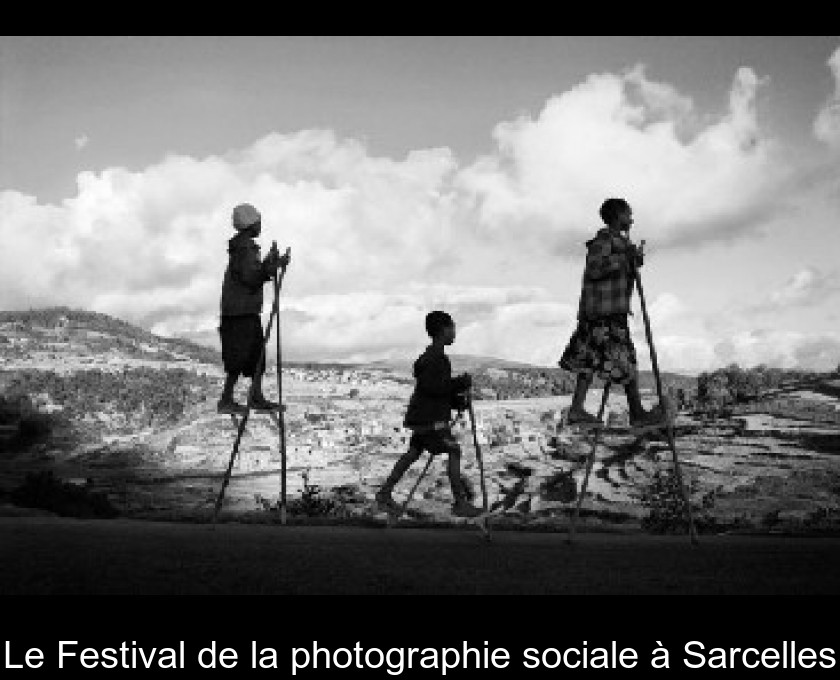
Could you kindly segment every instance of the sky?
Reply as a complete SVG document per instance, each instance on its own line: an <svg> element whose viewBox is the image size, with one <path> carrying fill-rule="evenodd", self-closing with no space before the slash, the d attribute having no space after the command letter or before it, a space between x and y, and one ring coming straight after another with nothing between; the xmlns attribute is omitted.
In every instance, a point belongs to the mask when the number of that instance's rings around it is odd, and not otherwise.
<svg viewBox="0 0 840 680"><path fill-rule="evenodd" d="M422 320L434 308L452 313L459 333L451 351L554 367L575 327L586 243L602 225L597 211L606 197L624 197L633 207L632 240L647 242L642 280L659 367L691 375L733 363L831 371L840 360L840 36L156 37L0 36L0 310L62 305L108 313L157 332L218 347L219 298L234 205L250 202L262 213L261 247L292 248L281 296L283 358L290 360L357 361L413 359L428 343ZM637 295L630 322L641 368L651 366ZM272 292L266 285L265 319Z"/></svg>

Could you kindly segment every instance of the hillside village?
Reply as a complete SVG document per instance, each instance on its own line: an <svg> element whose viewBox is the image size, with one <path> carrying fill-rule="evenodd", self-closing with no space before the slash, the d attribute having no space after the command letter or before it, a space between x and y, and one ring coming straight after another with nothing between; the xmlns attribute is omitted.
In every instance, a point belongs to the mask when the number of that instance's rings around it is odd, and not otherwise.
<svg viewBox="0 0 840 680"><path fill-rule="evenodd" d="M48 469L69 481L104 492L126 516L204 518L213 507L236 433L230 418L214 413L223 378L219 356L208 348L158 337L104 315L58 309L31 313L0 312L0 391L6 408L0 419L0 493L8 493L29 472ZM723 404L713 411L696 408L696 391L686 390L677 422L679 455L701 518L713 525L769 530L836 525L840 505L840 376L812 376L811 383L781 381L745 403ZM299 498L317 487L323 497L339 498L344 517L371 515L373 494L407 444L410 432L402 427L402 416L414 382L404 369L385 365L293 364L283 368L289 498ZM563 427L564 410L572 399L546 369L489 368L480 371L485 398L475 404L477 436L484 454L490 500L507 512L500 521L527 526L564 526L580 486L589 445L585 436ZM671 454L662 440L632 437L620 428L627 420L623 395L612 394L608 403L608 428L597 454L583 515L589 523L638 527L650 510L650 486L671 469ZM250 421L225 499L224 515L243 518L265 515L279 495L279 434L268 415L255 415ZM449 497L444 460L437 459L412 504L426 516L447 521ZM477 490L478 474L468 418L462 417L453 428L462 443L464 472ZM515 384L538 384L548 389L542 396L500 399ZM419 462L397 489L397 496L408 492L423 464ZM596 412L600 394L593 388L586 407ZM266 380L267 394L276 397L274 380ZM23 424L38 423L27 440ZM655 395L647 388L644 397L649 404Z"/></svg>

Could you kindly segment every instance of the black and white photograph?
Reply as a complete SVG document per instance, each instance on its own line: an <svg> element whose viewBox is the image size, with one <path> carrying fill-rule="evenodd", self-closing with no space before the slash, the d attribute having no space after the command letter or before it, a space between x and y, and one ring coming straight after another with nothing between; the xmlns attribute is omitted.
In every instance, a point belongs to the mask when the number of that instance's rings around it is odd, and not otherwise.
<svg viewBox="0 0 840 680"><path fill-rule="evenodd" d="M329 638L294 620L320 620L351 651L358 639L355 673L395 675L390 656L363 651L398 631L428 635L428 647L473 645L476 667L492 672L492 650L538 627L531 657L514 655L506 672L573 670L568 646L595 668L621 668L600 641L636 635L629 610L686 614L712 597L723 635L735 616L761 617L740 598L783 613L773 635L751 640L758 653L708 653L715 642L656 617L646 627L643 668L658 640L675 640L670 669L750 668L766 648L775 648L779 669L832 668L836 652L801 636L782 602L803 596L829 607L840 588L840 36L14 36L0 39L0 602L26 612L33 595L52 613L116 598L123 610L163 596L173 614L195 598L208 631L222 611L216 643L225 646L225 631L254 640L242 623L262 601L295 633L298 673L319 676L312 640ZM140 668L141 628L133 636L89 639L103 669L111 646ZM398 674L439 675L446 661L420 646ZM6 667L24 658L11 615L2 624ZM438 637L422 622L432 608L449 633ZM290 670L288 638L267 637ZM323 653L324 676L343 669L338 654ZM177 649L178 627L159 646Z"/></svg>

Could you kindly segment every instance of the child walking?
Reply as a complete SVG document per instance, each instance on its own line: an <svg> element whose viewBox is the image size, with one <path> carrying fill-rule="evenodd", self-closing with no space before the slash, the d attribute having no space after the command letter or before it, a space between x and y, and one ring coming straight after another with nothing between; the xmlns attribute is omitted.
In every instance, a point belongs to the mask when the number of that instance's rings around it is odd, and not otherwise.
<svg viewBox="0 0 840 680"><path fill-rule="evenodd" d="M636 355L627 320L630 310L630 302L635 282L634 269L643 265L643 253L630 241L628 234L633 222L631 206L622 198L608 198L601 206L600 215L606 226L598 231L594 238L586 242L587 254L578 313L578 324L559 362L561 367L577 374L576 388L567 418L569 424L595 425L600 423L597 417L585 411L584 401L594 376L615 384L622 384L627 398L631 427L652 427L664 423L664 416L659 405L650 411L643 409L639 392Z"/></svg>
<svg viewBox="0 0 840 680"><path fill-rule="evenodd" d="M264 338L260 317L263 303L263 285L272 279L277 270L288 265L290 258L273 247L265 258L260 261L260 246L253 240L261 234L261 215L251 204L240 204L234 208L232 216L233 227L239 232L228 241L229 260L224 276L221 297L220 333L224 368L226 377L221 397L216 407L219 413L244 414L248 409L234 400L234 388L240 374L253 379L248 401L251 409L275 411L280 405L265 398L262 389L262 377L265 371Z"/></svg>
<svg viewBox="0 0 840 680"><path fill-rule="evenodd" d="M407 452L400 457L390 474L376 495L376 501L384 510L392 512L400 508L390 495L394 487L413 463L427 450L434 455L442 453L448 453L448 473L453 499L452 514L465 517L476 517L482 512L471 504L468 488L460 473L460 447L450 428L451 409L458 404L459 394L470 389L472 381L468 373L452 378L451 373L451 363L443 349L454 342L456 334L455 323L450 315L442 311L432 311L425 318L425 329L433 341L413 364L413 374L417 382L411 396L403 425L413 431Z"/></svg>

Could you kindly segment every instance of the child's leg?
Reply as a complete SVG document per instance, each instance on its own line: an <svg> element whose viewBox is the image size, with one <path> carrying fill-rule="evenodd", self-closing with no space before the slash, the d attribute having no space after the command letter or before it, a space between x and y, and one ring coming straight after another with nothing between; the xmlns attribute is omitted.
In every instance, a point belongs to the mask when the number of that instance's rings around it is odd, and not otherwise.
<svg viewBox="0 0 840 680"><path fill-rule="evenodd" d="M234 390L239 374L236 370L226 373L224 385L220 399L217 405L217 413L237 414L243 415L248 409L234 400Z"/></svg>
<svg viewBox="0 0 840 680"><path fill-rule="evenodd" d="M385 481L376 494L377 500L389 499L392 491L394 487L413 463L418 460L423 451L422 447L418 446L413 441L409 446L408 450L399 458Z"/></svg>
<svg viewBox="0 0 840 680"><path fill-rule="evenodd" d="M236 403L234 399L234 388L240 375L250 376L249 363L256 361L256 357L252 357L254 350L253 346L254 322L259 330L259 315L243 316L222 316L219 331L221 340L223 364L226 375L224 386L218 407L219 412L244 414L247 408Z"/></svg>
<svg viewBox="0 0 840 680"><path fill-rule="evenodd" d="M573 400L569 411L575 413L580 413L584 412L584 405L586 396L592 381L592 375L585 373L578 373Z"/></svg>
<svg viewBox="0 0 840 680"><path fill-rule="evenodd" d="M243 358L243 375L252 379L249 394L249 401L255 405L267 407L276 407L277 405L265 399L263 392L262 385L266 364L264 335L259 315L254 314L243 320L241 332L242 336L241 342L245 348L245 354Z"/></svg>
<svg viewBox="0 0 840 680"><path fill-rule="evenodd" d="M231 318L222 316L220 320L220 324L218 328L221 344L223 365L226 376L220 400L220 404L231 404L234 400L234 389L240 373L238 363L236 339L233 333L232 325L236 323Z"/></svg>
<svg viewBox="0 0 840 680"><path fill-rule="evenodd" d="M251 397L257 401L261 401L265 399L262 390L262 383L263 373L258 368L252 379L251 393Z"/></svg>
<svg viewBox="0 0 840 680"><path fill-rule="evenodd" d="M633 380L625 384L624 388L628 404L630 418L635 420L644 415L644 409L641 401L638 382L635 378Z"/></svg>
<svg viewBox="0 0 840 680"><path fill-rule="evenodd" d="M587 393L593 379L592 374L581 372L578 375L573 399L567 414L566 422L571 425L592 426L602 424L597 416L586 411L584 406Z"/></svg>
<svg viewBox="0 0 840 680"><path fill-rule="evenodd" d="M453 499L452 511L456 516L469 517L475 517L482 514L482 510L473 506L467 488L466 483L461 474L461 451L459 446L455 442L454 446L448 447L448 473Z"/></svg>
<svg viewBox="0 0 840 680"><path fill-rule="evenodd" d="M448 456L448 464L447 469L453 500L453 513L458 516L471 517L480 515L482 511L472 505L469 491L466 482L461 474L461 449L457 441L450 432L441 436L440 452L446 452Z"/></svg>
<svg viewBox="0 0 840 680"><path fill-rule="evenodd" d="M234 398L234 390L238 377L238 373L228 373L226 376L221 397L221 401L225 403L233 402Z"/></svg>
<svg viewBox="0 0 840 680"><path fill-rule="evenodd" d="M660 424L663 421L664 415L660 406L656 406L649 411L645 410L642 404L639 391L638 381L635 379L625 385L625 392L627 397L631 426L637 427Z"/></svg>
<svg viewBox="0 0 840 680"><path fill-rule="evenodd" d="M270 409L275 409L279 407L278 404L267 399L263 393L262 385L263 381L265 365L265 359L263 356L263 360L257 365L253 375L250 396L251 403L255 408Z"/></svg>
<svg viewBox="0 0 840 680"><path fill-rule="evenodd" d="M464 486L461 476L461 452L460 448L457 444L448 448L448 458L447 473L449 478L453 499L456 503L465 498Z"/></svg>

